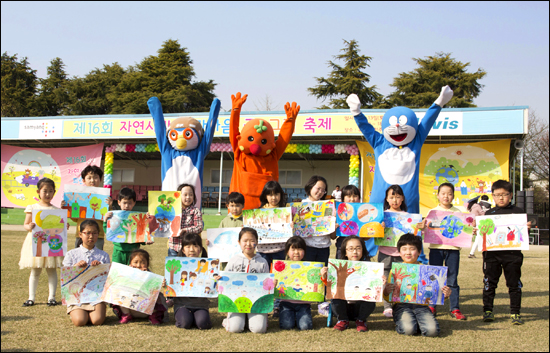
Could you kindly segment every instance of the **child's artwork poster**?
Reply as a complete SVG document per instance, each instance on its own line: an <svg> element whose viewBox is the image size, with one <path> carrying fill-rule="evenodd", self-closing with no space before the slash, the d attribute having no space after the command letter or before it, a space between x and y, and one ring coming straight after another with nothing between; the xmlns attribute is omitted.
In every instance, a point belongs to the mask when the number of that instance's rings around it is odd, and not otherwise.
<svg viewBox="0 0 550 353"><path fill-rule="evenodd" d="M63 196L66 206L62 207L63 209L67 209L68 217L71 218L78 218L102 220L105 213L108 213L109 206L106 201L110 196L110 188L91 187L83 185L73 185L69 184L64 186L64 196Z"/></svg>
<svg viewBox="0 0 550 353"><path fill-rule="evenodd" d="M1 207L25 208L39 201L37 193L37 182L44 177L54 180L56 193L51 202L60 208L63 197L63 188L71 184L82 185L81 171L88 165L100 166L103 149L103 143L95 145L66 148L32 148L11 146L2 144L1 149L1 170L2 176L1 199ZM43 130L34 131L47 131L47 122Z"/></svg>
<svg viewBox="0 0 550 353"><path fill-rule="evenodd" d="M274 274L264 273L221 272L217 290L218 292L218 308L219 312L245 313L263 313L267 314L273 310L274 292Z"/></svg>
<svg viewBox="0 0 550 353"><path fill-rule="evenodd" d="M336 236L348 236L353 235L361 237L380 238L384 237L384 229L381 225L384 219L383 204L381 203L352 203L336 202L337 215L336 220L338 225L336 231Z"/></svg>
<svg viewBox="0 0 550 353"><path fill-rule="evenodd" d="M162 287L163 277L148 271L144 271L117 263L112 263L100 300L112 304L121 306L150 315L153 313L155 304Z"/></svg>
<svg viewBox="0 0 550 353"><path fill-rule="evenodd" d="M65 256L67 252L67 214L66 210L60 209L53 209L49 210L32 210L32 222L36 224L32 231L32 248L34 257L48 257Z"/></svg>
<svg viewBox="0 0 550 353"><path fill-rule="evenodd" d="M435 266L401 263L393 263L388 282L395 284L395 289L390 295L390 302L410 303L426 305L432 304L435 305L443 305L444 299L444 295L441 289L446 285L447 279L447 267L443 266Z"/></svg>
<svg viewBox="0 0 550 353"><path fill-rule="evenodd" d="M220 260L213 258L199 258L177 257L165 257L165 276L167 288L163 289L165 297L202 297L213 298L218 296L217 289L218 282L214 279L219 275L219 270Z"/></svg>
<svg viewBox="0 0 550 353"><path fill-rule="evenodd" d="M111 264L101 264L94 266L88 265L84 267L73 266L61 268L61 296L63 305L70 305L88 303L92 304L99 302L105 285Z"/></svg>
<svg viewBox="0 0 550 353"><path fill-rule="evenodd" d="M152 216L149 222L150 233L154 237L164 237L166 238L178 233L180 229L181 215L181 193L178 191L148 191L148 213Z"/></svg>
<svg viewBox="0 0 550 353"><path fill-rule="evenodd" d="M396 247L401 235L409 233L418 236L422 236L421 232L416 227L418 223L422 222L422 215L403 212L392 212L384 211L384 221L385 225L383 238L375 238L374 243L378 246Z"/></svg>
<svg viewBox="0 0 550 353"><path fill-rule="evenodd" d="M234 256L242 252L238 240L239 233L242 228L240 227L235 227L233 228L213 228L207 229L208 249L208 254L214 258L219 258L223 262L227 262Z"/></svg>
<svg viewBox="0 0 550 353"><path fill-rule="evenodd" d="M283 208L267 208L243 210L243 226L253 228L258 232L259 244L276 243L285 243L292 235L292 230L291 207L285 207Z"/></svg>
<svg viewBox="0 0 550 353"><path fill-rule="evenodd" d="M459 247L471 247L472 241L474 216L468 213L444 211L435 210L431 210L426 217L426 227L424 231L424 241L427 243L449 245Z"/></svg>
<svg viewBox="0 0 550 353"><path fill-rule="evenodd" d="M317 262L291 261L273 260L273 272L278 283L275 289L275 298L279 299L294 300L309 302L323 302L324 298L325 286L321 280L320 271L323 266L324 268L324 263Z"/></svg>
<svg viewBox="0 0 550 353"><path fill-rule="evenodd" d="M112 217L107 220L107 226L106 239L113 242L122 243L140 243L148 241L153 241L153 237L149 234L149 224L146 212L128 211L116 210L118 211L110 211L113 213Z"/></svg>
<svg viewBox="0 0 550 353"><path fill-rule="evenodd" d="M292 211L293 223L293 233L295 236L308 237L328 235L335 231L335 217L336 213L334 200L325 200L325 201L290 203Z"/></svg>
<svg viewBox="0 0 550 353"><path fill-rule="evenodd" d="M529 250L529 238L527 224L527 214L499 214L501 215L479 216L476 217L476 223L478 230L483 237L483 251L514 250Z"/></svg>
<svg viewBox="0 0 550 353"><path fill-rule="evenodd" d="M363 261L351 261L345 260L329 259L327 279L327 292L326 299L357 300L376 302L382 302L383 280L383 263Z"/></svg>

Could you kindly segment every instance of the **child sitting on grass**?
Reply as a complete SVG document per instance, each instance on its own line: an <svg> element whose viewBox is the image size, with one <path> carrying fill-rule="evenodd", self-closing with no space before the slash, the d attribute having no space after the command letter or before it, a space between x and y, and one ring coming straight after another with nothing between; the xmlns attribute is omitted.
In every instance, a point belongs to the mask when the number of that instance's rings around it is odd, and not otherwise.
<svg viewBox="0 0 550 353"><path fill-rule="evenodd" d="M396 325L396 332L400 334L409 335L415 335L419 329L422 336L434 337L439 335L440 330L438 322L434 315L428 306L408 303L395 303L393 306L393 318ZM404 263L415 264L419 264L418 258L422 244L421 238L412 234L408 233L401 236L398 242L397 247L401 257ZM386 283L383 294L385 300L389 301L390 294L395 290L395 283ZM445 285L442 290L446 300L451 294L451 289Z"/></svg>

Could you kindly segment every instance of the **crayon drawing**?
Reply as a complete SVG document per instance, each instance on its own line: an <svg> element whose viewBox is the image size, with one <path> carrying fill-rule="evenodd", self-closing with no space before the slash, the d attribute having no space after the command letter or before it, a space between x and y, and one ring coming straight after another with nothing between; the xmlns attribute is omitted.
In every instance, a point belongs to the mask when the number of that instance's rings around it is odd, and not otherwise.
<svg viewBox="0 0 550 353"><path fill-rule="evenodd" d="M32 231L32 241L33 256L38 257L49 257L64 256L67 252L67 211L60 209L54 209L50 210L32 210L32 222L36 224Z"/></svg>
<svg viewBox="0 0 550 353"><path fill-rule="evenodd" d="M106 201L110 196L110 188L91 187L83 185L78 185L68 184L64 186L64 193L63 198L67 206L61 207L67 210L67 214L69 218L80 218L102 220L105 213L108 213L109 206Z"/></svg>
<svg viewBox="0 0 550 353"><path fill-rule="evenodd" d="M273 243L284 243L292 236L291 209L289 206L284 208L268 208L244 210L243 213L243 226L254 228L258 233L260 244Z"/></svg>
<svg viewBox="0 0 550 353"><path fill-rule="evenodd" d="M278 283L275 289L275 298L281 299L305 301L308 302L324 302L324 296L325 288L320 276L320 271L324 264L320 262L286 261L277 260L273 260L273 272Z"/></svg>
<svg viewBox="0 0 550 353"><path fill-rule="evenodd" d="M395 247L401 235L408 233L414 234L418 236L422 236L420 231L415 226L422 221L422 216L419 214L412 214L404 212L392 212L384 211L384 221L385 225L383 238L375 238L374 243L379 246L386 246Z"/></svg>
<svg viewBox="0 0 550 353"><path fill-rule="evenodd" d="M207 229L207 238L209 242L207 251L209 255L214 258L219 258L223 262L228 262L233 256L242 252L242 251L238 242L238 236L241 229L239 226L234 228L215 228Z"/></svg>
<svg viewBox="0 0 550 353"><path fill-rule="evenodd" d="M85 303L95 304L99 303L110 268L110 264L101 264L96 266L89 265L85 267L70 266L61 268L61 296L63 305L69 305Z"/></svg>
<svg viewBox="0 0 550 353"><path fill-rule="evenodd" d="M327 278L327 292L326 299L358 300L376 302L382 302L383 278L383 264L378 262L356 261L329 259L328 273Z"/></svg>
<svg viewBox="0 0 550 353"><path fill-rule="evenodd" d="M153 240L153 238L149 232L149 223L145 212L129 211L123 211L120 210L116 211L112 211L113 216L107 220L107 226L106 239L113 242L122 243L139 243Z"/></svg>
<svg viewBox="0 0 550 353"><path fill-rule="evenodd" d="M188 297L206 297L210 298L217 297L217 282L214 277L219 275L219 270L220 260L213 258L198 258L176 257L166 257L165 262L165 276L167 287L164 292L165 296Z"/></svg>
<svg viewBox="0 0 550 353"><path fill-rule="evenodd" d="M332 200L327 200L325 201L308 202L294 203L290 203L292 211L293 223L293 235L304 237L308 237L328 235L334 232L335 228L335 216L336 212L335 207L335 202Z"/></svg>
<svg viewBox="0 0 550 353"><path fill-rule="evenodd" d="M161 289L163 277L148 271L144 271L117 263L112 263L100 300L112 304L121 306L150 315L153 313L155 304Z"/></svg>
<svg viewBox="0 0 550 353"><path fill-rule="evenodd" d="M426 217L427 221L427 226L424 232L424 239L425 243L450 245L460 247L470 247L472 242L474 216L468 213L431 210Z"/></svg>
<svg viewBox="0 0 550 353"><path fill-rule="evenodd" d="M218 285L218 308L219 312L249 313L268 313L273 310L274 292L274 275L269 273L257 273L253 274L249 273L233 272L220 272L221 278Z"/></svg>
<svg viewBox="0 0 550 353"><path fill-rule="evenodd" d="M178 233L180 229L181 215L181 193L177 191L148 191L148 211L151 216L149 220L149 231L153 237L164 237L166 238Z"/></svg>
<svg viewBox="0 0 550 353"><path fill-rule="evenodd" d="M529 239L527 225L527 214L501 214L503 215L480 216L476 217L476 222L478 230L483 237L483 251L514 250L529 250Z"/></svg>
<svg viewBox="0 0 550 353"><path fill-rule="evenodd" d="M390 273L388 283L393 283L396 285L394 291L390 295L390 302L412 303L424 305L432 304L443 305L444 297L442 289L446 284L447 278L447 267L441 266L432 266L415 264L397 263L393 263Z"/></svg>
<svg viewBox="0 0 550 353"><path fill-rule="evenodd" d="M384 229L381 225L384 219L383 204L379 203L351 203L337 202L336 204L337 214L336 221L338 225L336 229L337 236L346 236L355 235L361 237L367 237L382 238L384 235Z"/></svg>

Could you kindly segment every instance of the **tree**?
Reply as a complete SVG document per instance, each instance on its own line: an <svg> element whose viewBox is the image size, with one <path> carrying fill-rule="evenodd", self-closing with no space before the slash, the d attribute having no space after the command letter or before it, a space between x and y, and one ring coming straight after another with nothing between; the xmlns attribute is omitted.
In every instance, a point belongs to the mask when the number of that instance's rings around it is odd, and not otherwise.
<svg viewBox="0 0 550 353"><path fill-rule="evenodd" d="M63 61L58 57L56 57L47 68L47 73L48 75L46 79L39 79L40 87L38 91L39 93L37 100L37 116L56 116L60 115L67 105L69 96L66 87L68 80Z"/></svg>
<svg viewBox="0 0 550 353"><path fill-rule="evenodd" d="M322 282L320 274L320 269L318 268L312 268L314 269L310 269L307 273L307 281L312 284L314 285L314 292L318 292L318 286L323 283Z"/></svg>
<svg viewBox="0 0 550 353"><path fill-rule="evenodd" d="M254 104L255 107L257 111L271 111L276 110L280 103L274 103L273 99L267 94L266 93L265 98L257 100Z"/></svg>
<svg viewBox="0 0 550 353"><path fill-rule="evenodd" d="M372 59L371 57L359 54L359 46L356 40L347 41L343 39L345 47L339 51L345 53L334 56L335 59L344 61L344 66L338 65L332 61L328 61L328 66L333 69L328 78L320 77L315 77L318 83L315 87L308 88L309 94L323 100L330 99L329 106L323 105L318 109L349 109L345 100L352 93L357 94L362 104L362 108L373 108L373 103L382 99L382 95L376 91L376 85L368 86L371 76L363 71L366 67L370 67L369 63Z"/></svg>
<svg viewBox="0 0 550 353"><path fill-rule="evenodd" d="M337 260L338 267L332 262L328 262L336 271L336 292L333 296L331 288L334 283L333 280L327 282L329 285L329 289L327 292L327 299L340 299L345 298L345 284L348 277L357 270L354 268L347 268L350 262L345 260Z"/></svg>
<svg viewBox="0 0 550 353"><path fill-rule="evenodd" d="M36 74L36 70L32 70L28 62L26 56L19 61L16 54L11 57L4 51L1 61L1 117L23 117L30 116L34 113L35 101L35 97L38 81Z"/></svg>
<svg viewBox="0 0 550 353"><path fill-rule="evenodd" d="M393 298L398 298L400 297L401 287L403 279L407 277L411 277L411 274L405 272L407 268L400 267L397 269L392 274L392 275L394 279L395 286L393 294Z"/></svg>
<svg viewBox="0 0 550 353"><path fill-rule="evenodd" d="M134 219L136 226L136 242L144 242L145 234L147 231L148 241L152 240L150 238L150 234L148 231L148 218L145 214L141 213L137 214L133 214L131 217Z"/></svg>
<svg viewBox="0 0 550 353"><path fill-rule="evenodd" d="M95 212L99 210L100 210L102 202L99 198L94 196L94 197L91 198L90 203L89 201L90 206L94 212L92 217L95 218Z"/></svg>
<svg viewBox="0 0 550 353"><path fill-rule="evenodd" d="M149 114L147 100L153 96L157 96L162 103L164 113L198 112L209 111L214 95L213 91L216 85L213 80L192 82L195 75L190 56L186 49L181 47L177 40L166 40L156 56L150 56L144 59L134 67L130 67L118 85L107 96L113 105L112 114Z"/></svg>
<svg viewBox="0 0 550 353"><path fill-rule="evenodd" d="M452 88L454 92L453 97L450 102L446 104L446 108L471 107L475 107L472 100L480 95L483 86L477 82L487 74L484 70L480 68L474 73L469 73L465 70L471 63L463 63L452 58L450 53L443 53L439 52L434 56L429 56L425 58L412 58L420 66L409 72L400 73L389 86L395 87L397 89L388 96L386 104L390 107L397 106L406 106L412 108L427 108L431 106L438 97L443 86L448 85Z"/></svg>
<svg viewBox="0 0 550 353"><path fill-rule="evenodd" d="M168 272L169 270L170 276L170 280L169 284L174 284L174 274L182 269L181 261L177 259L173 259L168 261L167 260L165 267Z"/></svg>

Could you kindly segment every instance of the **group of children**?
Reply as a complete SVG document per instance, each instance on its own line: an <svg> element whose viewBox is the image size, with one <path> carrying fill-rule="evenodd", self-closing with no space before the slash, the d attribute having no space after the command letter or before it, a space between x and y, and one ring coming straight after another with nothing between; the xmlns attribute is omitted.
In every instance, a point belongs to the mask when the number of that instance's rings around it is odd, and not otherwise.
<svg viewBox="0 0 550 353"><path fill-rule="evenodd" d="M321 281L326 283L328 262L332 240L336 240L336 258L355 261L371 261L364 239L354 236L336 237L336 232L329 235L306 238L292 236L286 243L258 244L258 234L253 228L244 227L239 234L238 242L242 252L229 260L224 271L255 273L269 273L273 260L321 262L326 265L321 270ZM37 282L43 267L48 273L49 293L48 306L58 305L55 299L57 283L56 268L63 266L94 266L111 262L109 255L102 250L107 221L113 212L106 212L103 222L92 220L78 220L76 248L68 252L65 257L33 257L31 231L35 225L32 221L32 209L55 209L51 202L55 193L55 183L45 177L38 184L39 203L26 207L25 229L29 231L21 251L20 268L31 268L29 283L29 298L22 306L34 306ZM422 239L412 234L401 235L396 247L379 247L378 262L384 263L384 315L394 320L397 333L410 335L418 332L425 336L437 336L439 332L435 306L401 303L390 304L387 299L395 284L385 282L394 262L417 263L422 249ZM494 321L493 304L497 285L503 269L510 295L512 324L523 324L520 315L522 283L520 279L523 256L521 251L483 252L484 285L483 290L483 321ZM113 310L123 324L139 317L147 317L153 325L167 321L167 308L173 305L176 327L207 329L212 327L209 311L210 299L194 297L175 297L167 300L160 294L152 316L114 305ZM208 257L201 236L203 225L201 212L196 206L195 190L192 185L184 184L178 188L182 195L182 211L180 232L169 238L167 256ZM460 288L457 281L460 257L460 247L430 244L429 265L448 266L447 285L443 288L444 298L450 297L451 317L460 320L466 320L459 307ZM341 331L347 329L350 321L354 321L358 332L367 331L366 321L375 309L375 302L332 299L331 308L338 320L334 328ZM280 329L310 330L313 326L310 303L276 299L274 305L273 317L279 317ZM115 243L111 260L145 271L150 270L150 258L148 252L140 248L140 244ZM247 328L254 333L264 333L267 329L267 314L229 313L222 323L228 332L242 332ZM106 314L106 304L99 302L67 306L67 312L75 326L103 324ZM511 183L500 179L491 186L496 205L485 214L524 213L521 209L511 205ZM234 191L226 199L228 214L220 223L220 228L243 226L244 195ZM264 186L260 199L262 208L286 207L286 195L277 181L270 181ZM304 187L307 195L303 202L321 201L327 197L328 183L322 176L312 176ZM395 212L407 212L405 197L400 185L392 185L386 191L384 210ZM439 203L435 210L461 212L452 203L455 187L449 183L439 185L437 196ZM119 191L117 203L122 210L132 210L136 203L136 193L128 187ZM103 172L99 167L90 166L82 171L83 183L88 186L99 186ZM343 202L361 202L359 189L349 184L337 193ZM425 220L416 225L421 231L427 226Z"/></svg>

